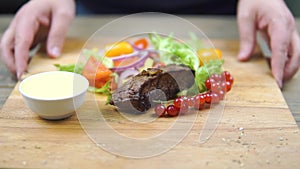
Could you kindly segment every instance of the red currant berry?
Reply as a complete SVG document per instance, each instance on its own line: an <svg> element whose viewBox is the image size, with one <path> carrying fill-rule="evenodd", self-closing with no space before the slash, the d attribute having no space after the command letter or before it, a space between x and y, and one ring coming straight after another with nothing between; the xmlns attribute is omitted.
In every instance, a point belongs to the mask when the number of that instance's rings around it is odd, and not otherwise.
<svg viewBox="0 0 300 169"><path fill-rule="evenodd" d="M195 97L189 97L187 100L187 105L191 107L193 107L195 103Z"/></svg>
<svg viewBox="0 0 300 169"><path fill-rule="evenodd" d="M166 110L165 106L161 104L157 104L159 105L156 105L154 110L156 115L160 117L161 117L165 116Z"/></svg>
<svg viewBox="0 0 300 169"><path fill-rule="evenodd" d="M220 76L220 81L219 82L221 83L226 81L226 78L224 74L222 73L218 76Z"/></svg>
<svg viewBox="0 0 300 169"><path fill-rule="evenodd" d="M178 110L180 114L184 114L188 112L189 110L189 108L187 104L183 104L181 108Z"/></svg>
<svg viewBox="0 0 300 169"><path fill-rule="evenodd" d="M222 74L218 74L219 80L219 82L225 81L225 78L223 74L221 73Z"/></svg>
<svg viewBox="0 0 300 169"><path fill-rule="evenodd" d="M186 96L182 96L182 98L185 104L187 101L188 97Z"/></svg>
<svg viewBox="0 0 300 169"><path fill-rule="evenodd" d="M195 96L195 103L204 104L205 104L205 95L203 94L199 94Z"/></svg>
<svg viewBox="0 0 300 169"><path fill-rule="evenodd" d="M220 83L218 82L214 82L216 83L212 83L211 86L211 91L215 92L220 90Z"/></svg>
<svg viewBox="0 0 300 169"><path fill-rule="evenodd" d="M222 82L220 86L220 91L223 91L225 94L227 92L227 88L226 83L228 82Z"/></svg>
<svg viewBox="0 0 300 169"><path fill-rule="evenodd" d="M174 106L177 108L181 108L184 103L184 97L177 97L179 98L175 98L173 104L174 102Z"/></svg>
<svg viewBox="0 0 300 169"><path fill-rule="evenodd" d="M220 90L218 94L220 100L223 100L225 96L225 92L221 90Z"/></svg>
<svg viewBox="0 0 300 169"><path fill-rule="evenodd" d="M211 93L211 103L218 103L220 100L219 95L216 93Z"/></svg>
<svg viewBox="0 0 300 169"><path fill-rule="evenodd" d="M201 110L204 109L205 105L205 104L206 103L200 104L200 102L195 102L194 108L197 110Z"/></svg>
<svg viewBox="0 0 300 169"><path fill-rule="evenodd" d="M226 92L229 92L231 90L232 86L233 85L229 82L226 82Z"/></svg>
<svg viewBox="0 0 300 169"><path fill-rule="evenodd" d="M227 80L225 81L227 82L231 82L229 83L233 84L234 80L232 76Z"/></svg>
<svg viewBox="0 0 300 169"><path fill-rule="evenodd" d="M177 116L179 113L178 109L173 105L169 105L166 110L167 114L172 117Z"/></svg>
<svg viewBox="0 0 300 169"><path fill-rule="evenodd" d="M207 103L211 103L212 97L211 93L209 92L205 94L204 95L206 104Z"/></svg>
<svg viewBox="0 0 300 169"><path fill-rule="evenodd" d="M208 90L212 89L211 88L212 81L215 81L210 78L208 78L205 82L206 89Z"/></svg>
<svg viewBox="0 0 300 169"><path fill-rule="evenodd" d="M232 77L229 71L224 71L223 74L225 77L226 81L229 81L230 77L231 79Z"/></svg>
<svg viewBox="0 0 300 169"><path fill-rule="evenodd" d="M218 74L213 74L209 77L212 79L216 81L218 81Z"/></svg>

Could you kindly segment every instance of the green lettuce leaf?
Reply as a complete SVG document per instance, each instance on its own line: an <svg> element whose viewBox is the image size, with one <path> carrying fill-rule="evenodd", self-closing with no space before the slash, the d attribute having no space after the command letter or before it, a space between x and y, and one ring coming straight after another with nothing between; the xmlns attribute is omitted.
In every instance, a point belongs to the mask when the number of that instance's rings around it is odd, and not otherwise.
<svg viewBox="0 0 300 169"><path fill-rule="evenodd" d="M222 64L223 66L224 60L211 60L204 65L198 68L195 73L195 83L196 83L198 87L200 92L203 92L207 90L205 86L205 82L207 78L209 78L210 75L215 74L221 74L223 71Z"/></svg>
<svg viewBox="0 0 300 169"><path fill-rule="evenodd" d="M111 94L110 81L107 81L101 88L97 88L92 86L89 86L88 91L101 94L109 95Z"/></svg>
<svg viewBox="0 0 300 169"><path fill-rule="evenodd" d="M110 81L106 82L106 84L100 88L96 88L92 86L89 86L88 91L95 93L97 93L107 95L106 101L106 105L109 104L112 96Z"/></svg>
<svg viewBox="0 0 300 169"><path fill-rule="evenodd" d="M54 64L55 67L60 71L75 72L73 73L81 74L84 66L83 64L76 64L78 65L74 64L62 65L58 64Z"/></svg>
<svg viewBox="0 0 300 169"><path fill-rule="evenodd" d="M156 50L160 53L160 57L161 61L168 65L169 64L183 64L189 67L193 70L197 70L199 66L199 59L195 50L187 44L178 42L174 40L173 36L171 35L167 37L162 37L155 33L153 33L148 35L151 42L154 46Z"/></svg>

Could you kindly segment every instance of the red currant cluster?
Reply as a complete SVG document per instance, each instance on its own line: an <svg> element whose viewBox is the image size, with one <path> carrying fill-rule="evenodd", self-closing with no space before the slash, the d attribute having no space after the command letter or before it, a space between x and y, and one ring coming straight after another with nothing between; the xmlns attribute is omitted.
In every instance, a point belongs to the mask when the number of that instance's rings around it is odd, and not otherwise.
<svg viewBox="0 0 300 169"><path fill-rule="evenodd" d="M227 71L225 71L220 74L213 74L205 81L205 85L207 89L207 91L203 93L200 93L194 96L181 96L177 98L174 99L173 104L171 104L166 107L165 105L161 104L156 105L154 110L156 115L160 117L170 116L171 117L177 116L180 114L184 114L188 112L190 108L193 108L197 110L201 110L205 108L205 104L217 103L221 100L223 100L226 93L230 91L233 84L234 80L230 73Z"/></svg>

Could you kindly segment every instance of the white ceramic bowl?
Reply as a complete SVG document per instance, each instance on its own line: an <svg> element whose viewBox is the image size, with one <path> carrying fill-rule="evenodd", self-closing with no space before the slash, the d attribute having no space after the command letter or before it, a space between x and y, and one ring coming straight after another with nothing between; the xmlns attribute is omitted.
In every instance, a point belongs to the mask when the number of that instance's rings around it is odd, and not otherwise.
<svg viewBox="0 0 300 169"><path fill-rule="evenodd" d="M34 112L38 114L42 118L52 120L57 120L66 118L70 116L81 106L84 101L89 84L88 80L84 77L78 74L69 72L57 71L46 72L40 73L30 76L26 78L21 82L19 86L19 90L23 97L27 106Z"/></svg>

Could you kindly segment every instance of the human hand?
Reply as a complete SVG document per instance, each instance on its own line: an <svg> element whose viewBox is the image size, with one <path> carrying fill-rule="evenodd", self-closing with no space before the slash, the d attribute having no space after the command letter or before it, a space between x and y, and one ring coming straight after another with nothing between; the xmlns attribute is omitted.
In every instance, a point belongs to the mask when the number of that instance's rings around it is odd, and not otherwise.
<svg viewBox="0 0 300 169"><path fill-rule="evenodd" d="M241 61L245 61L249 59L254 49L256 42L256 31L260 31L264 32L267 36L272 53L271 63L272 73L278 84L281 89L283 81L291 79L298 69L300 65L300 40L299 35L295 26L295 22L293 17L283 0L264 1L258 0L240 0L238 6L238 23L240 35L240 51L237 58Z"/></svg>
<svg viewBox="0 0 300 169"><path fill-rule="evenodd" d="M46 49L49 56L54 58L59 56L64 42L64 38L68 28L72 21L75 13L75 4L74 0L31 0L20 9L16 14L14 18L5 32L2 37L0 44L1 57L4 63L12 73L16 74L19 80L26 69L29 57L29 51L32 46L38 42L47 38L47 45Z"/></svg>

